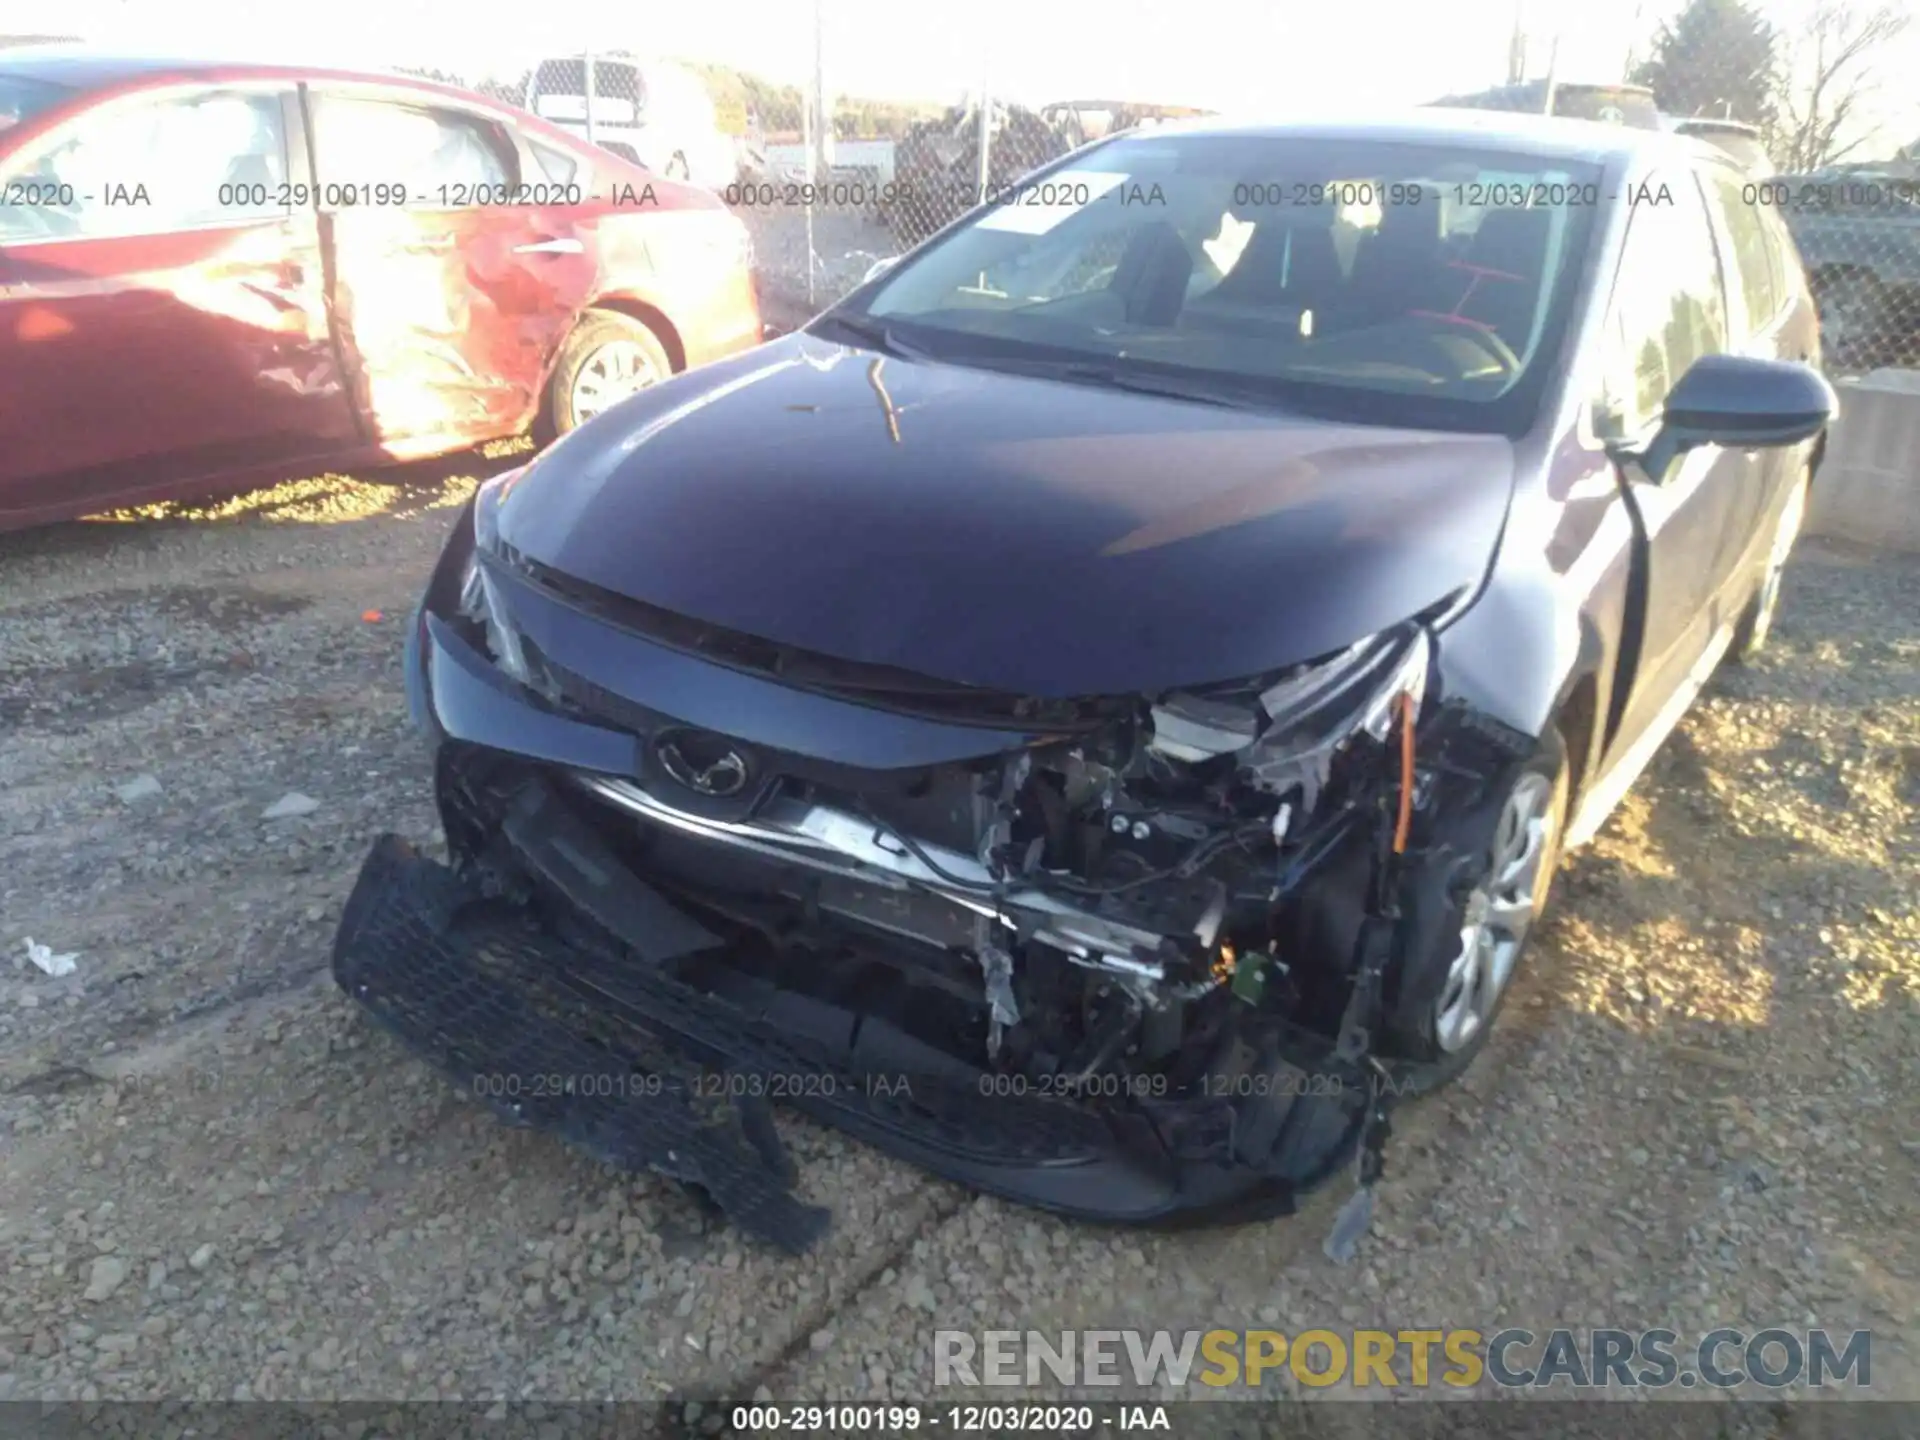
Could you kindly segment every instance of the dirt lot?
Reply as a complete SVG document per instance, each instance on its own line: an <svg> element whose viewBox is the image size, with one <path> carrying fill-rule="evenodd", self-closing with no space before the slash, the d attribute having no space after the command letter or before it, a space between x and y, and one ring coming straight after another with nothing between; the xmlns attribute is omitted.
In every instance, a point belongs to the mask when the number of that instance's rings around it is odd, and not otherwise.
<svg viewBox="0 0 1920 1440"><path fill-rule="evenodd" d="M471 476L441 468L378 484L329 477L256 494L210 512L0 536L0 1397L408 1397L925 1396L934 1327L1442 1325L1820 1325L1874 1330L1874 1389L1920 1399L1920 1003L1920 564L1807 544L1793 573L1775 650L1757 669L1720 680L1601 839L1563 872L1558 907L1493 1048L1462 1087L1403 1114L1375 1231L1344 1270L1319 1252L1336 1193L1293 1221L1232 1232L1171 1236L1091 1231L972 1197L796 1120L787 1126L807 1197L833 1206L839 1223L818 1254L798 1263L741 1242L662 1180L619 1176L535 1134L507 1131L371 1030L325 975L331 927L369 838L383 827L432 842L426 754L407 728L400 692L399 628ZM26 965L28 938L78 958L65 979ZM318 803L303 816L262 818L292 792Z"/></svg>

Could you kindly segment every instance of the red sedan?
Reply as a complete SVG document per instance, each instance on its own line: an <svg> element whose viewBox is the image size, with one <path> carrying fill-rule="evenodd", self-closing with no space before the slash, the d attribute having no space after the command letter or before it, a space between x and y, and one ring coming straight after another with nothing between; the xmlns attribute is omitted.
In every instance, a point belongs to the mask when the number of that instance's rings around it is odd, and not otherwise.
<svg viewBox="0 0 1920 1440"><path fill-rule="evenodd" d="M306 470L421 458L525 431L550 439L659 378L760 342L748 233L713 194L646 171L519 110L449 87L380 74L109 55L88 47L47 46L0 52L0 531L132 504L240 488Z"/></svg>

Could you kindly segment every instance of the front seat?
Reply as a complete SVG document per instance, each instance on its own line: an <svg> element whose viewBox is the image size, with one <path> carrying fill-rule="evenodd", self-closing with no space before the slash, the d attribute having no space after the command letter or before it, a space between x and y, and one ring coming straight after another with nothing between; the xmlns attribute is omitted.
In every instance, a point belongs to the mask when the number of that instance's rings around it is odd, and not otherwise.
<svg viewBox="0 0 1920 1440"><path fill-rule="evenodd" d="M1501 208L1483 215L1465 258L1450 267L1461 282L1461 292L1451 311L1455 317L1490 329L1516 353L1522 353L1531 337L1536 308L1543 298L1541 291L1551 230L1551 215L1544 208Z"/></svg>
<svg viewBox="0 0 1920 1440"><path fill-rule="evenodd" d="M1180 315L1194 267L1194 257L1175 227L1163 220L1141 226L1126 244L1107 288L1121 299L1128 324L1158 327L1171 326Z"/></svg>
<svg viewBox="0 0 1920 1440"><path fill-rule="evenodd" d="M1298 223L1286 226L1271 221L1259 223L1242 256L1206 298L1233 304L1311 307L1325 303L1338 293L1343 277L1331 230L1324 225Z"/></svg>
<svg viewBox="0 0 1920 1440"><path fill-rule="evenodd" d="M248 153L237 156L229 162L225 172L223 190L235 198L235 209L266 214L277 213L276 198L280 182L279 167L260 153ZM257 198L263 203L254 204Z"/></svg>
<svg viewBox="0 0 1920 1440"><path fill-rule="evenodd" d="M1275 221L1255 221L1253 233L1237 260L1205 298L1238 305L1269 305L1283 303L1287 274L1289 229Z"/></svg>
<svg viewBox="0 0 1920 1440"><path fill-rule="evenodd" d="M1440 270L1439 205L1418 204L1385 206L1377 230L1361 239L1354 257L1349 289L1352 318L1355 324L1377 323L1431 304Z"/></svg>

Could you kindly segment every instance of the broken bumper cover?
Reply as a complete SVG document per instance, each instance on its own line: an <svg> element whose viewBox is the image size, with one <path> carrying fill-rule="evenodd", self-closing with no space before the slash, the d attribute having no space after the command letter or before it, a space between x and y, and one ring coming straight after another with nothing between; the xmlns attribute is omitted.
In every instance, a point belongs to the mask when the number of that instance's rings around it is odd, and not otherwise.
<svg viewBox="0 0 1920 1440"><path fill-rule="evenodd" d="M828 1227L829 1215L793 1193L797 1178L771 1122L771 1098L952 1181L1072 1217L1132 1223L1220 1222L1290 1213L1298 1193L1337 1173L1357 1147L1365 1096L1281 1063L1260 1083L1191 1099L1085 1098L1008 1092L1005 1078L982 1073L976 1084L943 1076L861 1074L735 1005L598 944L563 941L532 918L389 835L375 843L350 897L335 941L336 981L388 1030L509 1122L546 1129L617 1169L660 1173L697 1189L741 1229L795 1254L806 1250ZM646 903L668 903L642 884Z"/></svg>

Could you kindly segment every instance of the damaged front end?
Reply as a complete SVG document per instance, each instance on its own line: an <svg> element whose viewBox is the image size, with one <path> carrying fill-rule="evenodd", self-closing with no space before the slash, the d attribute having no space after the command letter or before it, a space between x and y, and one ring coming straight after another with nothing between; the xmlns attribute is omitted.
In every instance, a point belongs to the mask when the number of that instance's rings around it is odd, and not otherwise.
<svg viewBox="0 0 1920 1440"><path fill-rule="evenodd" d="M1237 683L1151 696L1058 701L1006 695L788 650L591 591L484 540L478 553L451 548L419 617L408 667L417 712L437 737L437 792L452 868L435 865L388 836L369 857L335 944L338 981L394 1030L512 1119L548 1126L611 1163L686 1180L743 1227L796 1251L818 1236L826 1217L797 1199L768 1107L779 1100L951 1179L1070 1215L1138 1223L1275 1215L1361 1154L1363 1183L1376 1178L1394 1055L1391 1014L1408 965L1438 944L1400 897L1470 881L1443 819L1525 746L1433 692L1433 631L1418 618L1321 661Z"/></svg>

